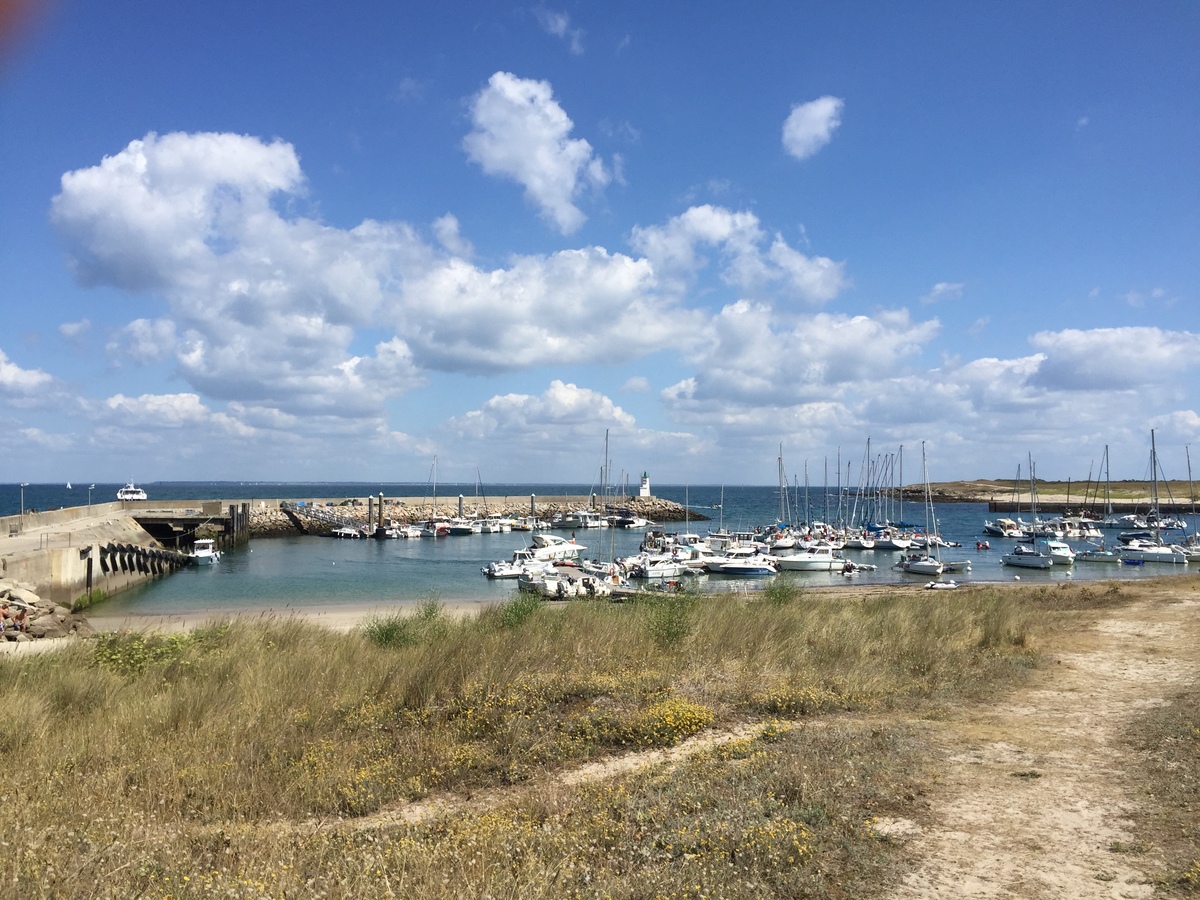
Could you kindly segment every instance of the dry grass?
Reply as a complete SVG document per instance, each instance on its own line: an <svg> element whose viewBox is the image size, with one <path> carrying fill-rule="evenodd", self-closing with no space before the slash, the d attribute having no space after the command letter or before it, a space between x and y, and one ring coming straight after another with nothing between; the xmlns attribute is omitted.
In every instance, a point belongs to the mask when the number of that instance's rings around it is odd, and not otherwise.
<svg viewBox="0 0 1200 900"><path fill-rule="evenodd" d="M1200 691L1190 690L1177 695L1167 704L1139 716L1126 730L1124 740L1142 761L1135 771L1138 793L1144 801L1135 817L1139 841L1135 844L1113 846L1113 852L1142 854L1155 847L1156 882L1161 894L1188 895L1200 893L1200 803Z"/></svg>
<svg viewBox="0 0 1200 900"><path fill-rule="evenodd" d="M432 601L409 619L373 621L357 633L339 636L290 620L250 628L234 622L169 638L114 634L60 653L0 662L0 673L21 699L21 710L0 719L0 752L10 763L0 834L8 862L0 873L0 897L363 896L736 896L863 896L888 868L893 848L870 827L874 816L903 814L919 794L919 765L906 732L832 716L983 696L1017 682L1035 663L1037 629L1064 611L1116 601L1103 595L980 588L953 593L810 597L780 589L762 599L651 598L623 605L582 603L549 609L520 600L469 620L452 619ZM759 737L729 743L680 763L570 788L552 776L603 756L672 745L708 729L747 722L768 722ZM362 828L363 817L433 794L471 795L483 789L512 792L509 800L423 822Z"/></svg>

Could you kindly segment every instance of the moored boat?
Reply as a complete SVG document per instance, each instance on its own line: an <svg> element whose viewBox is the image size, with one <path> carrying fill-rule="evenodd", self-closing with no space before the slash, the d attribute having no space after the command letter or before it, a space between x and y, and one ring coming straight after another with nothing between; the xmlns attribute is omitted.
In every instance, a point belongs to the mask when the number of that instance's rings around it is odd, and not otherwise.
<svg viewBox="0 0 1200 900"><path fill-rule="evenodd" d="M210 564L218 562L221 556L221 551L216 548L215 539L202 538L195 540L194 547L191 557L193 563L198 564Z"/></svg>
<svg viewBox="0 0 1200 900"><path fill-rule="evenodd" d="M1049 554L1041 552L1030 545L1024 544L1019 544L1009 553L1002 556L1002 564L1010 566L1037 569L1047 569L1052 567L1055 561Z"/></svg>
<svg viewBox="0 0 1200 900"><path fill-rule="evenodd" d="M773 555L772 558L777 568L782 571L830 571L842 569L846 562L844 558L837 554L831 544L825 542L810 549L787 555Z"/></svg>

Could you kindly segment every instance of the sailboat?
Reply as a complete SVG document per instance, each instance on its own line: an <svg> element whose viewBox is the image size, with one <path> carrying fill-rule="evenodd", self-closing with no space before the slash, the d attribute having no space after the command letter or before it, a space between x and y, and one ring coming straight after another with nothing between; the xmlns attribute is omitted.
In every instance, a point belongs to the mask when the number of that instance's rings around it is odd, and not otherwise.
<svg viewBox="0 0 1200 900"><path fill-rule="evenodd" d="M927 539L926 548L924 554L911 554L901 559L897 566L904 572L923 575L941 575L945 568L940 558L939 543L931 539L936 533L935 519L932 509L932 499L926 468L925 445L923 440L922 445L922 455L926 521L925 532ZM931 544L934 555L930 556L929 549Z"/></svg>
<svg viewBox="0 0 1200 900"><path fill-rule="evenodd" d="M437 460L436 455L433 460L431 471L432 499L430 510L430 518L421 524L421 537L444 537L450 533L450 524L448 520L438 515L436 505L436 490L437 486L436 475L436 464Z"/></svg>
<svg viewBox="0 0 1200 900"><path fill-rule="evenodd" d="M1164 545L1162 541L1158 504L1158 467L1154 429L1151 429L1151 460L1152 478L1151 509L1146 521L1154 520L1152 540L1134 538L1127 540L1119 552L1122 562L1135 564L1152 563L1161 563L1186 566L1188 562L1188 556L1185 550L1177 545Z"/></svg>
<svg viewBox="0 0 1200 900"><path fill-rule="evenodd" d="M1042 569L1049 569L1055 564L1055 558L1048 552L1044 552L1035 544L1018 543L1012 551L1002 556L1002 564L1021 568ZM1031 495L1030 499L1031 515L1036 529L1038 523L1037 510L1036 475L1031 455L1029 461L1030 487Z"/></svg>
<svg viewBox="0 0 1200 900"><path fill-rule="evenodd" d="M1118 551L1107 548L1102 536L1099 543L1089 542L1089 546L1076 553L1076 561L1086 563L1117 563L1121 561ZM1101 527L1109 527L1105 524L1114 519L1111 498L1111 484L1109 466L1109 449L1106 444L1104 451L1101 468L1104 470L1105 488L1104 518L1098 522L1090 523Z"/></svg>

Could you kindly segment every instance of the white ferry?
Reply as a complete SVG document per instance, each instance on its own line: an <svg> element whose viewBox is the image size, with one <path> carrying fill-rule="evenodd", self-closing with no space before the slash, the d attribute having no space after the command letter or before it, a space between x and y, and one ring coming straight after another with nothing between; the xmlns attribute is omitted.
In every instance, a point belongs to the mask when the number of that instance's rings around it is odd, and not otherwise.
<svg viewBox="0 0 1200 900"><path fill-rule="evenodd" d="M116 496L119 501L134 500L140 501L148 499L146 492L141 488L136 487L133 482L129 482L123 488L119 489Z"/></svg>

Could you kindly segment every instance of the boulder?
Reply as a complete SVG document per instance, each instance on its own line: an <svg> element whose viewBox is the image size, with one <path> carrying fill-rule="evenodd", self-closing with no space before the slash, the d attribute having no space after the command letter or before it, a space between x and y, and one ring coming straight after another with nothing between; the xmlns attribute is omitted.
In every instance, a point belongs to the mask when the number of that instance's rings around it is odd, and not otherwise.
<svg viewBox="0 0 1200 900"><path fill-rule="evenodd" d="M39 603L40 597L32 591L24 588L14 586L9 589L9 597L10 600L22 603L28 606L34 606Z"/></svg>
<svg viewBox="0 0 1200 900"><path fill-rule="evenodd" d="M73 621L71 632L77 636L85 638L89 637L93 637L97 634L95 630L86 619L78 618Z"/></svg>

